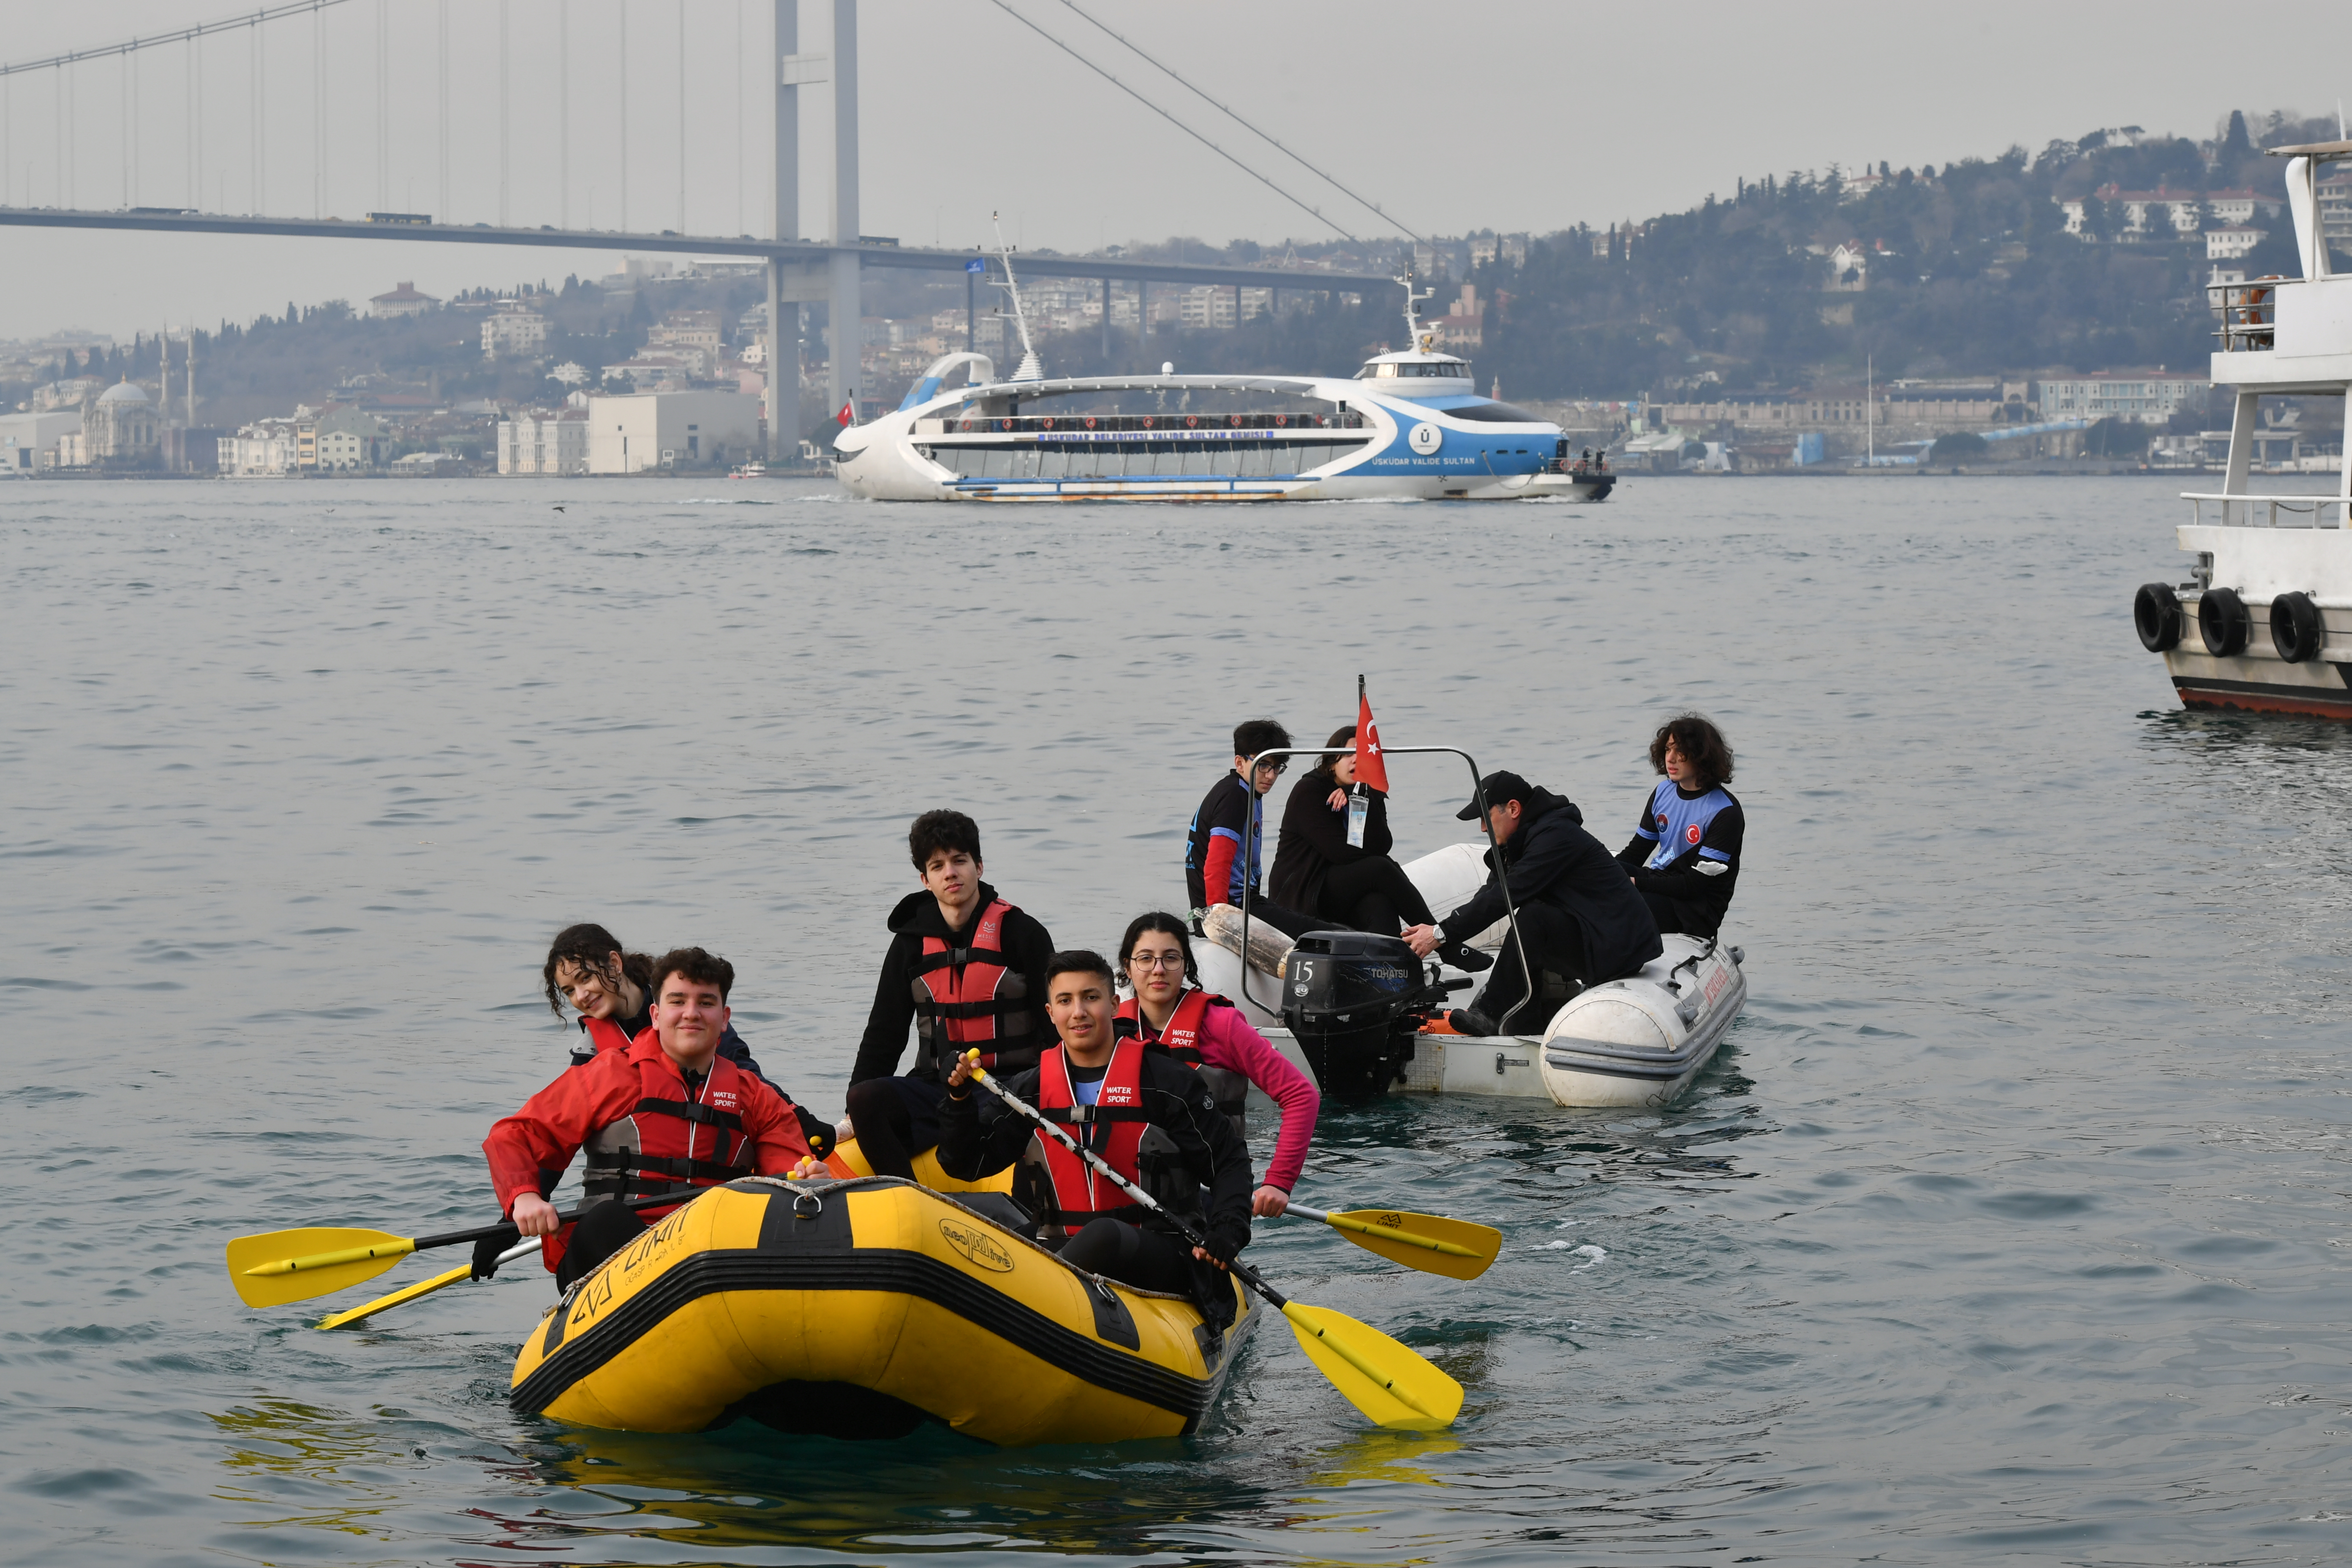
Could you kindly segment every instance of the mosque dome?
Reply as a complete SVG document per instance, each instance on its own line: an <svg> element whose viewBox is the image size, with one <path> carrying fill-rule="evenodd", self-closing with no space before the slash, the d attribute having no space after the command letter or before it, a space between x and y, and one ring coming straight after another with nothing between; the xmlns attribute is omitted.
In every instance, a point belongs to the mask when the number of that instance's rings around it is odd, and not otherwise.
<svg viewBox="0 0 2352 1568"><path fill-rule="evenodd" d="M107 389L99 398L99 402L108 404L147 404L152 402L140 387L126 381Z"/></svg>

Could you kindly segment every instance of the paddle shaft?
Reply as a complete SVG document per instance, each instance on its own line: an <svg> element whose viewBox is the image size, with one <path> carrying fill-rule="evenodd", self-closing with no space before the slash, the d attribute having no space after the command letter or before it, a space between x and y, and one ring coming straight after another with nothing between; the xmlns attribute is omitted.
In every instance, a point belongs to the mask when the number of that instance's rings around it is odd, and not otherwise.
<svg viewBox="0 0 2352 1568"><path fill-rule="evenodd" d="M1118 1187L1139 1205L1169 1220L1194 1247L1206 1249L1206 1237L1170 1211L1027 1103L1000 1086L976 1064L971 1070L974 1079ZM1235 1258L1223 1266L1285 1316L1296 1330L1310 1333L1391 1397L1426 1417L1433 1414L1395 1384L1395 1379L1362 1359L1352 1347L1324 1332L1321 1327L1293 1310L1290 1300L1264 1281L1253 1268Z"/></svg>
<svg viewBox="0 0 2352 1568"><path fill-rule="evenodd" d="M1125 1178L1099 1156L1073 1139L1068 1132L1045 1117L1042 1112L999 1085L986 1071L974 1066L971 1076L1008 1107L1022 1115L1116 1185L1137 1203L1171 1222L1193 1247L1207 1249L1207 1238L1181 1217L1167 1210L1146 1192ZM1287 1307L1287 1299L1265 1283L1254 1269L1235 1259L1224 1266L1277 1310Z"/></svg>
<svg viewBox="0 0 2352 1568"><path fill-rule="evenodd" d="M331 1330L348 1326L471 1278L470 1264L406 1287L358 1307L332 1313L313 1326L318 1330ZM525 1258L540 1246L541 1237L527 1237L500 1254L497 1261L501 1265Z"/></svg>
<svg viewBox="0 0 2352 1568"><path fill-rule="evenodd" d="M1293 1203L1286 1206L1285 1213L1323 1223L1339 1229L1379 1237L1386 1240L1422 1247L1448 1256L1477 1258L1480 1254L1453 1243L1408 1230L1374 1226L1363 1221Z"/></svg>
<svg viewBox="0 0 2352 1568"><path fill-rule="evenodd" d="M365 1247L278 1260L246 1270L256 1276L278 1275L320 1269L492 1238L521 1239L514 1221L507 1220L495 1225L415 1238L396 1238ZM692 1188L687 1194L654 1194L617 1200L631 1209L691 1201ZM558 1225L576 1223L593 1205L558 1215Z"/></svg>

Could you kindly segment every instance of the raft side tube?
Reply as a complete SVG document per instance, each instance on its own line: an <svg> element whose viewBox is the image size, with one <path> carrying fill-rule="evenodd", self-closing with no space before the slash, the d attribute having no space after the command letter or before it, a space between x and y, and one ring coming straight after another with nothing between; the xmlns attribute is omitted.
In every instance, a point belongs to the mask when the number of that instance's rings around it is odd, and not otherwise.
<svg viewBox="0 0 2352 1568"><path fill-rule="evenodd" d="M971 1436L1005 1446L1177 1436L1192 1430L1215 1397L1258 1313L1236 1285L1237 1321L1224 1335L1208 1334L1192 1301L1100 1281L980 1212L919 1185L884 1177L798 1184L754 1177L710 1190L579 1282L521 1348L509 1396L516 1410L582 1426L666 1433L705 1429L777 1384L846 1384L898 1401Z"/></svg>

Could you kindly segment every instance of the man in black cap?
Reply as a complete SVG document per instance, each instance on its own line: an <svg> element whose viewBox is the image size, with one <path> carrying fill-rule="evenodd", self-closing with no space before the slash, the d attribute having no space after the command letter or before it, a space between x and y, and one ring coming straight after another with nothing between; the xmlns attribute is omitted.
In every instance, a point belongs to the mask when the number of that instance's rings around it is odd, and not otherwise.
<svg viewBox="0 0 2352 1568"><path fill-rule="evenodd" d="M1517 922L1475 1009L1455 1010L1447 1021L1463 1035L1494 1036L1509 1022L1513 1007L1528 998L1516 944L1523 944L1528 973L1555 972L1588 986L1633 973L1664 951L1654 920L1618 861L1583 828L1576 805L1510 772L1491 773L1480 784L1494 846L1487 855L1490 878L1472 899L1442 921L1406 929L1402 937L1422 955L1473 936L1506 915L1501 878L1507 873ZM1478 819L1476 799L1457 813L1458 820Z"/></svg>

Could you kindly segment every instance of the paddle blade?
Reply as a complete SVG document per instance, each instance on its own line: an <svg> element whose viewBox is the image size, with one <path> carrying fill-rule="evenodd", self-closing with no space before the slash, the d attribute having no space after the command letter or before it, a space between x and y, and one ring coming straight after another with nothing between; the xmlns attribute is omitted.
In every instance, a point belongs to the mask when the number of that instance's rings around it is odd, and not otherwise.
<svg viewBox="0 0 2352 1568"><path fill-rule="evenodd" d="M316 1298L374 1278L392 1268L410 1248L407 1239L373 1229L312 1226L235 1238L226 1245L226 1263L232 1285L247 1306L261 1308ZM378 1249L381 1255L268 1275L252 1274L255 1268L337 1254Z"/></svg>
<svg viewBox="0 0 2352 1568"><path fill-rule="evenodd" d="M1460 1411L1465 1393L1455 1381L1410 1348L1352 1318L1334 1310L1293 1301L1282 1309L1303 1350L1343 1395L1377 1426L1394 1429L1435 1430L1451 1426Z"/></svg>
<svg viewBox="0 0 2352 1568"><path fill-rule="evenodd" d="M1487 1270L1498 1254L1502 1234L1494 1227L1440 1215L1390 1210L1359 1210L1332 1214L1328 1221L1356 1244L1388 1259L1413 1268L1459 1279L1474 1279Z"/></svg>

